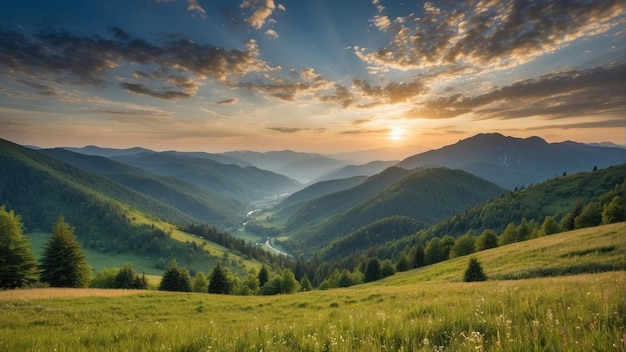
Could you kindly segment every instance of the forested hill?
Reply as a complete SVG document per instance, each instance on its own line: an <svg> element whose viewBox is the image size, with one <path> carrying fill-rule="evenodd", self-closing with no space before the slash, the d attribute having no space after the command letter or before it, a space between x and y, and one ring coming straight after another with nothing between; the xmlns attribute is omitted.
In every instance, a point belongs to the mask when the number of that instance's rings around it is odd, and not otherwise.
<svg viewBox="0 0 626 352"><path fill-rule="evenodd" d="M506 192L503 188L463 171L443 168L434 168L414 171L399 181L374 194L344 211L332 214L312 225L293 231L291 243L294 247L309 250L319 247L347 235L351 232L379 220L394 216L408 217L420 223L432 224L443 218L463 211L470 207L497 197Z"/></svg>
<svg viewBox="0 0 626 352"><path fill-rule="evenodd" d="M212 192L203 188L172 177L167 177L155 175L141 169L117 162L104 157L76 153L65 149L56 148L39 150L39 152L77 167L91 173L105 177L176 208L182 212L204 223L208 223L223 227L234 226L245 211L244 205L234 200Z"/></svg>
<svg viewBox="0 0 626 352"><path fill-rule="evenodd" d="M196 220L174 208L105 178L94 175L25 147L0 139L0 164L5 172L0 173L0 202L21 216L27 231L41 230L49 231L59 216L64 216L69 223L76 227L79 238L84 241L94 239L110 243L114 235L121 236L131 234L133 230L129 220L126 216L129 206L151 216L155 216L173 223L187 223Z"/></svg>

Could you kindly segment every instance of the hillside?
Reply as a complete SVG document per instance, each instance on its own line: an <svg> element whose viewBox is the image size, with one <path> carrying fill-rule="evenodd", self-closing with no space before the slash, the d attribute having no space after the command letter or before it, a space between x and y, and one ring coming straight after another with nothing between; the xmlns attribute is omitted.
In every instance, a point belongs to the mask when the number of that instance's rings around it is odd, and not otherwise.
<svg viewBox="0 0 626 352"><path fill-rule="evenodd" d="M160 176L172 177L203 188L215 193L243 202L259 201L267 197L274 197L280 194L291 192L302 188L298 182L285 176L251 166L240 166L233 164L223 164L207 158L204 154L165 152L161 153L145 153L112 157L113 160L136 167Z"/></svg>
<svg viewBox="0 0 626 352"><path fill-rule="evenodd" d="M591 170L595 167L603 168L624 163L625 159L625 152L623 148L612 148L591 146L575 142L549 143L538 137L523 138L506 137L500 134L480 134L451 145L412 156L400 162L397 166L409 169L424 166L437 165L464 170L509 189L525 186L544 181L564 173L568 174Z"/></svg>
<svg viewBox="0 0 626 352"><path fill-rule="evenodd" d="M102 176L174 207L193 218L201 222L213 224L223 227L228 227L238 223L245 211L244 205L234 200L212 192L200 187L172 177L158 176L137 168L102 157L76 153L63 149L58 148L54 149L39 150L39 152L79 168L90 173Z"/></svg>
<svg viewBox="0 0 626 352"><path fill-rule="evenodd" d="M388 168L398 163L395 161L373 161L362 165L348 165L332 171L328 173L322 175L316 178L313 182L317 182L329 180L333 180L349 178L357 176L372 176L379 173Z"/></svg>
<svg viewBox="0 0 626 352"><path fill-rule="evenodd" d="M489 250L476 255L492 280L479 283L458 282L468 262L466 257L401 273L376 282L340 289L274 296L236 296L148 291L53 289L9 290L0 293L0 342L7 350L66 349L75 351L108 350L150 351L160 349L185 350L227 350L316 351L325 348L331 351L432 350L433 346L455 351L542 350L559 350L572 346L572 350L619 350L622 345L624 326L624 291L623 230L625 223L571 232ZM558 270L542 278L509 280L498 280L508 274L541 272L545 268L579 268L583 265L592 270L590 274L577 275ZM593 268L611 266L617 270L604 273L593 272ZM73 326L71 335L58 326Z"/></svg>
<svg viewBox="0 0 626 352"><path fill-rule="evenodd" d="M393 216L406 216L425 224L432 224L441 219L461 212L469 207L497 197L506 191L502 188L461 170L453 170L442 168L434 168L415 171L404 178L359 202L344 211L330 214L325 218L318 219L317 223L310 223L305 227L293 232L290 242L307 251L344 236L355 230L381 219ZM354 188L360 188L364 183Z"/></svg>
<svg viewBox="0 0 626 352"><path fill-rule="evenodd" d="M290 232L302 228L308 227L321 219L334 215L347 210L387 187L407 176L412 173L410 171L396 167L391 167L376 175L370 177L366 180L351 188L319 197L312 200L303 205L287 222L285 231Z"/></svg>

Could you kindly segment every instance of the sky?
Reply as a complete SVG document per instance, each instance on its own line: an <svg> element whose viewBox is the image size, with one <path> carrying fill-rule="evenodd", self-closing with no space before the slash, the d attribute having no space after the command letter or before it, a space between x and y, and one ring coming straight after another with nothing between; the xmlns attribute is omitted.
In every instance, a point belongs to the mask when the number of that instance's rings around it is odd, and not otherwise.
<svg viewBox="0 0 626 352"><path fill-rule="evenodd" d="M5 1L0 12L0 137L20 144L47 147L96 145L117 148L139 146L156 150L221 152L235 150L291 150L307 152L340 152L415 145L434 149L480 133L496 132L520 138L539 136L550 142L566 141L626 143L626 6L622 0L520 1L274 0L156 0L32 1Z"/></svg>

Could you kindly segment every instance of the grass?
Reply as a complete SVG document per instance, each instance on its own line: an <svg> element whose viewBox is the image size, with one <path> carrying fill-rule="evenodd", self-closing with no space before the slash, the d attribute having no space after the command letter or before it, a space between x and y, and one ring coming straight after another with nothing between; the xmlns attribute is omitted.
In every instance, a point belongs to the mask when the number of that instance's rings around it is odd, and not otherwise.
<svg viewBox="0 0 626 352"><path fill-rule="evenodd" d="M377 284L327 291L315 291L291 295L266 297L244 297L201 294L113 290L112 295L105 295L58 292L50 293L48 289L12 292L9 297L0 292L0 349L11 351L57 350L88 351L210 351L429 351L438 350L467 351L547 351L562 350L585 351L624 351L624 271L563 277L477 283L417 283L395 286ZM31 291L42 294L27 295Z"/></svg>
<svg viewBox="0 0 626 352"><path fill-rule="evenodd" d="M567 269L583 263L591 268L598 263L624 263L624 231L624 223L561 234L475 254L491 278L515 276L516 280L494 280L478 283L464 283L459 280L467 263L466 257L399 274L377 282L347 288L267 297L247 297L153 291L32 289L0 292L0 350L15 351L57 350L64 351L346 351L624 351L626 328L626 271L622 270L585 274L538 278L515 274L535 271L547 265Z"/></svg>

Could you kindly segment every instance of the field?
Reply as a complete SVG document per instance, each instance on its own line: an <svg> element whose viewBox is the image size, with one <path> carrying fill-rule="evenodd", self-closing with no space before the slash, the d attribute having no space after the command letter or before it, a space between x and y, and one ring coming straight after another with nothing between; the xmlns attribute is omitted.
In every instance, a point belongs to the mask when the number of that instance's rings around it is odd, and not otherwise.
<svg viewBox="0 0 626 352"><path fill-rule="evenodd" d="M480 283L459 282L467 257L399 274L377 282L348 288L268 297L246 297L150 291L37 289L0 292L0 350L14 351L298 351L626 351L624 339L626 323L624 253L624 223L550 236L476 254L487 274L496 279ZM535 277L550 274L560 275L584 266L593 272L610 270L607 263L622 270L551 277ZM549 270L541 271L548 261Z"/></svg>

